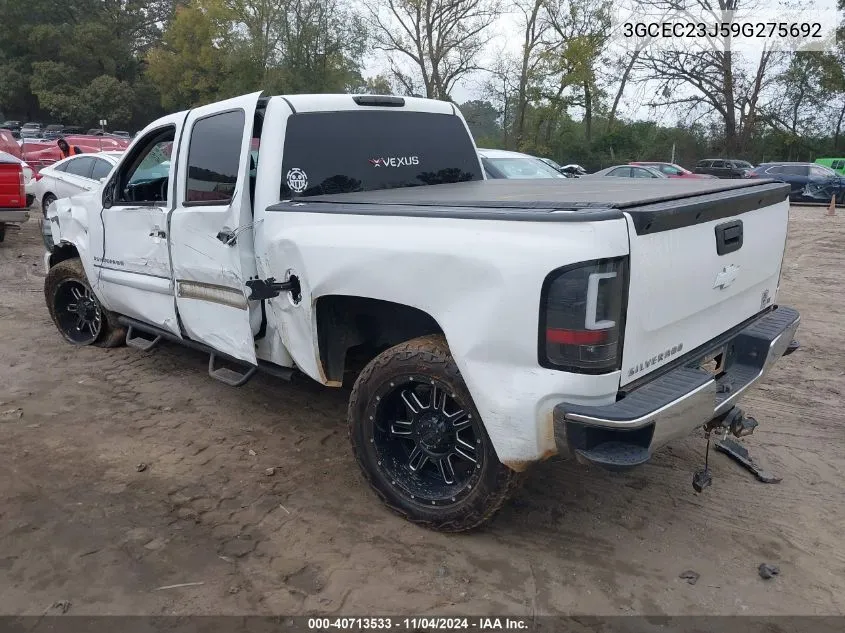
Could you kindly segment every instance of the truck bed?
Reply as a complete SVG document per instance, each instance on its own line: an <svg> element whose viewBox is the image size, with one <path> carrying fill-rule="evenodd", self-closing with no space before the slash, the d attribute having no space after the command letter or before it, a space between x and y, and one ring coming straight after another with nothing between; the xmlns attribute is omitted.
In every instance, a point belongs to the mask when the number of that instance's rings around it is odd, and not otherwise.
<svg viewBox="0 0 845 633"><path fill-rule="evenodd" d="M268 211L354 214L359 215L394 215L426 217L567 222L597 221L623 218L623 212L631 214L638 234L652 233L736 215L783 201L789 194L789 185L774 180L634 179L588 177L575 179L491 180L307 197L284 201L270 207Z"/></svg>

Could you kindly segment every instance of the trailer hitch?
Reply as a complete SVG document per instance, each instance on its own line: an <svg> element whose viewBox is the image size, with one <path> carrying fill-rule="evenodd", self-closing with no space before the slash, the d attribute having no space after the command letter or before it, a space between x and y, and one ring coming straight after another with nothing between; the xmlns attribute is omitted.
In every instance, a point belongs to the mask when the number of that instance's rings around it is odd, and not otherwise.
<svg viewBox="0 0 845 633"><path fill-rule="evenodd" d="M762 469L751 457L748 450L738 442L727 437L728 432L738 438L750 436L758 426L758 422L752 417L748 416L738 407L734 407L725 414L708 422L704 427L705 435L707 442L704 468L695 472L692 483L695 491L699 493L712 484L712 474L709 468L710 435L715 431L722 434L722 439L714 443L718 451L727 455L751 472L761 481L765 483L779 483L782 479Z"/></svg>

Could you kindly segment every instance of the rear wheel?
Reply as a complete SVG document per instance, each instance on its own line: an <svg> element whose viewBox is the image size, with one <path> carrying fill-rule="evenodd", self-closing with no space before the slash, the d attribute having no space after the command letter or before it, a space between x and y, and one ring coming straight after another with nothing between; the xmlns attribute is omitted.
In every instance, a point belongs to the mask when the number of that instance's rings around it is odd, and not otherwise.
<svg viewBox="0 0 845 633"><path fill-rule="evenodd" d="M369 483L386 505L412 522L443 531L456 532L472 529L490 520L506 501L521 479L519 474L503 465L498 459L466 387L442 336L426 336L403 343L387 350L370 362L356 381L350 400L348 417L350 438L356 458Z"/></svg>
<svg viewBox="0 0 845 633"><path fill-rule="evenodd" d="M47 210L48 206L54 202L58 199L52 193L48 193L43 196L41 207L43 216L46 218Z"/></svg>
<svg viewBox="0 0 845 633"><path fill-rule="evenodd" d="M125 330L117 321L115 316L103 308L94 294L87 280L81 262L77 257L60 262L50 269L45 280L45 299L52 319L58 330L67 341L75 345L95 345L103 347L114 347L122 344L125 340Z"/></svg>

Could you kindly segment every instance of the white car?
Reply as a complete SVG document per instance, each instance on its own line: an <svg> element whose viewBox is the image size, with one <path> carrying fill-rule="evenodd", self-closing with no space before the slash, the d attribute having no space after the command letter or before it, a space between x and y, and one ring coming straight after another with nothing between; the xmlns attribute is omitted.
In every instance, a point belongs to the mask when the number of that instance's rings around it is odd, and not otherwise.
<svg viewBox="0 0 845 633"><path fill-rule="evenodd" d="M511 179L564 178L565 176L539 158L530 155L517 152L502 150L477 148L487 178L494 179Z"/></svg>
<svg viewBox="0 0 845 633"><path fill-rule="evenodd" d="M46 208L56 200L96 189L108 175L122 156L122 152L102 152L94 153L78 154L58 161L47 167L41 169L34 187L34 194L46 216Z"/></svg>
<svg viewBox="0 0 845 633"><path fill-rule="evenodd" d="M208 352L210 377L240 387L259 370L287 379L296 371L332 388L354 380L347 416L352 451L368 482L387 505L411 521L446 531L468 530L488 520L507 501L528 465L556 454L617 471L643 465L661 446L698 428L745 437L757 426L736 404L792 346L799 313L776 301L789 213L788 184L759 180L628 179L612 178L483 179L481 161L464 119L450 102L405 97L366 95L298 95L264 97L255 93L165 116L142 131L100 188L52 203L47 213L45 301L58 331L69 344L109 347L124 343L146 351L167 340ZM710 483L707 469L693 481L697 490Z"/></svg>

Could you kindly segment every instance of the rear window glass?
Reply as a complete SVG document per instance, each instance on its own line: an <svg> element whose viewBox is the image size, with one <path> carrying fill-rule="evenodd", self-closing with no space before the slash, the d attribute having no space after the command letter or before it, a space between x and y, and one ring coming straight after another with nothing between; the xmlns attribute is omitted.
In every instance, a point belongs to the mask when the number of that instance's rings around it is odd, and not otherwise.
<svg viewBox="0 0 845 633"><path fill-rule="evenodd" d="M281 189L281 198L364 191L475 180L482 179L481 169L473 143L460 118L456 116L421 112L367 110L362 111L329 112L296 114L289 118L285 137Z"/></svg>
<svg viewBox="0 0 845 633"><path fill-rule="evenodd" d="M808 174L808 167L800 165L786 165L781 167L781 172L788 175L805 176Z"/></svg>

